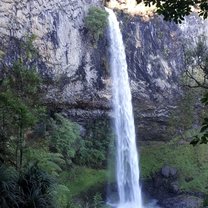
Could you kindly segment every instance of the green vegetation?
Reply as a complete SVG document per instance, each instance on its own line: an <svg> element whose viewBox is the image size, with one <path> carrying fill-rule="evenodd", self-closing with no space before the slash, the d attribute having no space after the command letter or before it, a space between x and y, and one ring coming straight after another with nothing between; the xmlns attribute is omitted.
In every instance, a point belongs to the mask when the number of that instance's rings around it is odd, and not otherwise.
<svg viewBox="0 0 208 208"><path fill-rule="evenodd" d="M31 68L25 67L25 63L27 58L29 59L25 53L22 53L12 66L4 65L3 64L2 75L0 82L0 113L1 117L0 122L1 130L0 134L2 139L0 141L2 149L0 156L1 160L5 161L5 155L11 154L6 150L10 150L7 147L8 143L15 148L15 152L13 160L17 169L21 170L23 161L23 148L25 142L25 138L26 132L40 120L44 111L44 107L41 105L40 96L40 89L41 79L35 69L31 65Z"/></svg>
<svg viewBox="0 0 208 208"><path fill-rule="evenodd" d="M52 178L45 172L40 169L35 165L31 165L26 168L24 172L19 175L16 170L12 168L8 168L4 165L1 165L0 168L0 205L2 208L11 207L20 207L24 208L31 207L37 207L41 208L46 207L55 207L53 204L53 197L50 190L51 190L55 184Z"/></svg>
<svg viewBox="0 0 208 208"><path fill-rule="evenodd" d="M93 37L96 43L102 36L103 36L105 28L107 25L107 21L108 13L104 10L98 7L91 7L89 10L88 14L86 18L86 26L89 30L93 36Z"/></svg>
<svg viewBox="0 0 208 208"><path fill-rule="evenodd" d="M181 142L185 144L180 144L180 141L176 140L177 141L164 144L164 143L143 146L141 149L141 157L140 161L141 165L142 177L145 178L151 177L151 173L152 174L158 171L165 165L169 165L177 168L179 172L179 185L182 190L201 191L205 193L208 193L207 185L208 181L208 153L206 145L200 145L196 147L191 146L188 142Z"/></svg>
<svg viewBox="0 0 208 208"><path fill-rule="evenodd" d="M25 149L25 164L28 165L32 162L30 161L34 161L39 165L37 166L51 175L54 176L59 176L59 174L62 170L62 168L65 163L64 159L62 154L50 152L49 151L47 148L47 146L44 148L38 145L37 147L31 146Z"/></svg>
<svg viewBox="0 0 208 208"><path fill-rule="evenodd" d="M200 94L202 94L201 90L196 89L192 90L187 88L182 88L184 89L184 93L183 94L180 98L177 103L177 108L173 110L172 111L169 117L169 126L168 131L171 137L175 137L176 135L180 135L182 138L186 131L188 131L193 128L193 124L197 125L201 125L200 124L204 115L204 108L198 109L195 106L199 103L198 98ZM199 131L195 131L195 133L197 132ZM194 136L193 134L192 137Z"/></svg>
<svg viewBox="0 0 208 208"><path fill-rule="evenodd" d="M92 119L86 126L87 131L86 132L82 142L83 144L80 149L77 153L76 158L76 163L80 165L84 165L93 168L100 168L102 169L107 167L107 163L109 150L109 144L113 143L114 140L112 131L111 127L111 123L108 118L102 117L102 119Z"/></svg>
<svg viewBox="0 0 208 208"><path fill-rule="evenodd" d="M81 167L79 167L77 166L72 169L70 173L66 171L63 171L60 175L60 181L68 187L69 187L70 191L70 197L77 196L87 191L92 188L97 188L101 187L105 184L106 180L106 170L97 170L89 168Z"/></svg>
<svg viewBox="0 0 208 208"><path fill-rule="evenodd" d="M184 21L184 16L188 15L191 13L192 9L192 7L194 7L198 9L198 14L204 18L207 18L208 14L208 5L207 1L190 0L176 0L178 1L169 0L163 1L165 0L144 0L145 4L150 6L152 5L156 5L158 13L163 15L165 20L169 20L168 21L172 20L176 22L176 23L180 23L183 19ZM140 1L142 0L137 0L138 3L142 2Z"/></svg>
<svg viewBox="0 0 208 208"><path fill-rule="evenodd" d="M72 160L75 156L76 151L81 148L81 144L79 134L79 130L78 126L74 123L70 122L69 120L58 114L55 114L55 119L51 119L49 123L49 142L49 146L52 151L55 152L62 154L65 160L67 165L71 165L72 164Z"/></svg>
<svg viewBox="0 0 208 208"><path fill-rule="evenodd" d="M91 189L102 186L106 180L106 171L82 167L78 167L77 164L84 164L84 155L87 159L87 166L97 168L105 165L109 138L105 141L104 133L99 133L98 129L91 135L87 134L86 138L80 139L80 129L78 125L70 121L62 115L57 113L47 114L47 108L42 99L44 92L42 88L44 82L37 71L35 58L38 58L38 54L33 45L34 36L27 36L24 43L19 43L19 53L9 65L4 62L4 53L2 53L1 60L0 97L0 207L5 208L9 207L36 208L60 208L79 207L100 208L104 206L99 193L93 192L89 201L80 203L74 203L74 198ZM92 159L92 151L96 151Z"/></svg>
<svg viewBox="0 0 208 208"><path fill-rule="evenodd" d="M48 114L47 108L42 99L44 93L42 88L44 81L40 76L35 64L39 54L33 45L34 35L25 37L25 41L19 45L19 53L9 65L4 60L4 53L0 50L1 66L0 91L0 207L45 208L105 208L100 190L106 183L107 173L106 169L107 165L109 147L113 146L114 138L109 120L103 117L99 119L92 119L84 127L84 135L80 136L80 126L62 115L55 112ZM202 191L208 195L208 154L206 145L190 146L190 140L183 139L192 137L195 132L183 137L184 133L192 127L194 119L194 103L197 98L194 93L186 93L179 105L176 114L171 117L172 130L178 129L172 134L181 135L171 142L142 146L141 151L141 166L143 178L149 178L154 172L159 171L162 166L167 165L176 167L179 172L179 181L181 190ZM107 21L107 13L100 8L91 7L86 18L86 25L96 42L102 37ZM190 54L189 64L197 69L195 58L199 56L200 66L204 74L205 82L201 83L191 74L187 71L188 76L200 87L207 89L207 57L203 58L201 54L208 55L200 43L198 48ZM204 118L201 130L201 138L197 135L192 144L203 143L208 143L208 118ZM208 93L201 101L208 106ZM176 22L183 18L183 12L177 17L173 18ZM168 2L157 6L165 7L172 6ZM166 19L172 18L172 13L167 13ZM111 181L115 180L111 172L109 176ZM109 157L114 158L112 150Z"/></svg>

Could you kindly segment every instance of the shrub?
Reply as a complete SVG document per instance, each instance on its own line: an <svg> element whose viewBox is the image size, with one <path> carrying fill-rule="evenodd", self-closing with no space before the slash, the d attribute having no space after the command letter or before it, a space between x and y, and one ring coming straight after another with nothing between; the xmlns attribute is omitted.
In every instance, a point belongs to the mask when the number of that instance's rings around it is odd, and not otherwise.
<svg viewBox="0 0 208 208"><path fill-rule="evenodd" d="M79 128L77 124L70 121L59 114L55 114L55 119L52 119L50 123L50 138L49 145L51 150L55 152L60 153L63 155L65 162L66 160L67 165L71 165L72 161L72 160L75 156L76 152L80 147L81 146L79 132Z"/></svg>
<svg viewBox="0 0 208 208"><path fill-rule="evenodd" d="M32 164L27 167L27 168L25 172L20 176L18 183L20 187L22 200L19 207L26 208L37 208L35 207L42 208L55 208L54 203L54 199L52 194L52 190L55 184L55 182L53 178L48 174L44 171L39 168L36 164Z"/></svg>
<svg viewBox="0 0 208 208"><path fill-rule="evenodd" d="M56 184L52 177L44 171L39 168L36 164L32 164L27 167L26 170L19 175L17 171L10 167L6 167L5 165L0 165L0 207L5 208L9 207L16 208L20 208L18 207L25 208L55 208L54 203L54 197L52 193L52 188L53 190Z"/></svg>
<svg viewBox="0 0 208 208"><path fill-rule="evenodd" d="M61 166L63 166L64 162L63 157L60 153L56 153L48 152L48 150L47 149L30 147L26 149L25 154L26 164L28 165L32 162L33 162L37 163L39 168L44 171L51 175L56 176L60 175L59 174L62 170Z"/></svg>
<svg viewBox="0 0 208 208"><path fill-rule="evenodd" d="M86 126L86 131L85 136L83 139L83 144L77 153L75 160L76 164L83 165L94 168L103 168L107 166L108 155L109 151L109 146L114 140L110 121L106 118L102 117L102 119L95 119L90 121Z"/></svg>
<svg viewBox="0 0 208 208"><path fill-rule="evenodd" d="M89 30L92 34L95 41L97 41L103 36L104 30L107 25L107 21L108 13L102 9L97 7L91 7L89 10L89 12L86 18L86 25Z"/></svg>
<svg viewBox="0 0 208 208"><path fill-rule="evenodd" d="M57 204L56 207L61 208L66 208L68 207L69 199L70 190L65 186L60 184L58 185L57 185L53 192L54 198L55 196L56 204Z"/></svg>
<svg viewBox="0 0 208 208"><path fill-rule="evenodd" d="M100 193L96 193L93 198L93 208L102 208L104 204L104 200L103 202L102 197Z"/></svg>
<svg viewBox="0 0 208 208"><path fill-rule="evenodd" d="M17 187L18 175L16 171L12 168L8 168L4 165L0 165L0 207L18 207L18 203L20 200L20 195L19 191Z"/></svg>

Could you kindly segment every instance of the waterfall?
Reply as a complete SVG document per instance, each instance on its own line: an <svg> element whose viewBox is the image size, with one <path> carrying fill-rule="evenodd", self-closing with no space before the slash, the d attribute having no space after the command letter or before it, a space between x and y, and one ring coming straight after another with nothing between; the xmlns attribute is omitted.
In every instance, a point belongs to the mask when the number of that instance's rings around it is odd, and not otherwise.
<svg viewBox="0 0 208 208"><path fill-rule="evenodd" d="M136 147L135 130L133 114L130 87L128 75L126 58L124 45L123 43L122 36L116 16L111 9L106 8L106 10L109 14L109 25L110 47L110 65L112 74L113 90L113 104L115 119L115 130L117 141L116 169L117 186L118 188L119 201L116 208L141 208L143 207L142 203L141 190L139 183L139 167L137 149Z"/></svg>

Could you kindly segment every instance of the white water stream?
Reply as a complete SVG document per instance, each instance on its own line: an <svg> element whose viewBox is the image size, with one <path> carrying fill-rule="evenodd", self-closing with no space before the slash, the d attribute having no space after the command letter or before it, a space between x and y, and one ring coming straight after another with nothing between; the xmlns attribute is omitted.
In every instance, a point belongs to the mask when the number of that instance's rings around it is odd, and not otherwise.
<svg viewBox="0 0 208 208"><path fill-rule="evenodd" d="M109 25L110 47L110 65L112 74L113 84L113 103L115 119L115 129L117 140L116 173L118 190L119 200L118 204L115 206L118 208L143 208L140 184L139 183L139 176L140 178L138 157L136 145L135 132L134 120L132 107L131 94L127 66L125 50L122 38L122 36L116 16L111 9L106 8L106 10L109 14Z"/></svg>

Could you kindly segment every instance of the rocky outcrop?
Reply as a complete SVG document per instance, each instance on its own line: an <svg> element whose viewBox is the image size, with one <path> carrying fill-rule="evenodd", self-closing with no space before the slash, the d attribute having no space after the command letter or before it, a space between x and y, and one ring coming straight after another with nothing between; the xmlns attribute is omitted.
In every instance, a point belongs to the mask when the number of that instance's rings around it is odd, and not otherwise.
<svg viewBox="0 0 208 208"><path fill-rule="evenodd" d="M39 65L39 70L43 75L49 79L52 84L48 87L47 98L47 102L54 106L52 107L59 108L72 109L70 114L78 116L83 113L85 117L86 114L95 115L104 109L109 109L109 93L110 91L108 87L109 83L106 77L106 43L106 37L95 46L92 42L92 38L85 26L85 18L90 7L95 6L101 6L102 1L98 0L39 0L35 1L21 0L4 0L0 2L0 37L2 45L9 44L11 38L21 39L25 36L32 34L36 36L34 43L42 59L42 64ZM7 55L12 57L16 52L14 42L7 47L11 52Z"/></svg>
<svg viewBox="0 0 208 208"><path fill-rule="evenodd" d="M204 195L205 194L194 192L186 192L182 191L179 187L179 174L177 169L173 167L167 165L163 167L162 166L161 170L153 174L152 175L151 179L144 182L143 190L145 194L149 195L157 200L157 204L162 208L198 208L203 207Z"/></svg>
<svg viewBox="0 0 208 208"><path fill-rule="evenodd" d="M50 80L51 85L48 86L46 101L53 111L63 111L71 118L83 123L93 118L96 118L107 114L111 116L111 81L107 61L108 50L107 33L104 36L95 46L92 42L92 38L84 23L89 7L94 6L101 6L102 0L38 0L34 1L22 0L2 0L0 3L0 34L1 50L3 45L9 44L8 62L16 54L14 43L10 43L11 37L19 39L28 34L35 34L36 38L34 45L38 50L41 58L41 62L38 66L40 72ZM167 122L170 110L175 108L177 96L181 93L178 84L178 78L183 68L183 58L182 56L184 36L190 28L188 35L192 39L191 32L195 35L200 31L196 28L201 28L202 21L194 16L181 26L171 23L164 22L161 17L156 16L147 21L140 17L135 17L123 14L119 12L118 14L120 21L126 47L126 52L129 69L136 123L136 127L138 130L141 138L145 140L151 139L163 139L167 137Z"/></svg>
<svg viewBox="0 0 208 208"><path fill-rule="evenodd" d="M185 195L180 195L180 196L169 198L164 200L161 205L162 205L163 208L174 208L172 207L177 208L199 208L203 207L203 199L198 197Z"/></svg>
<svg viewBox="0 0 208 208"><path fill-rule="evenodd" d="M142 17L136 16L130 16L120 12L119 18L123 32L123 36L126 47L126 52L130 78L133 98L133 102L135 113L136 124L141 139L148 140L158 140L167 139L168 131L168 123L170 112L175 109L182 93L180 85L182 73L185 67L184 62L184 51L194 46L198 39L199 35L206 34L206 24L194 14L186 19L183 24L177 25L172 22L167 22L163 21L162 17L155 15L147 20Z"/></svg>

